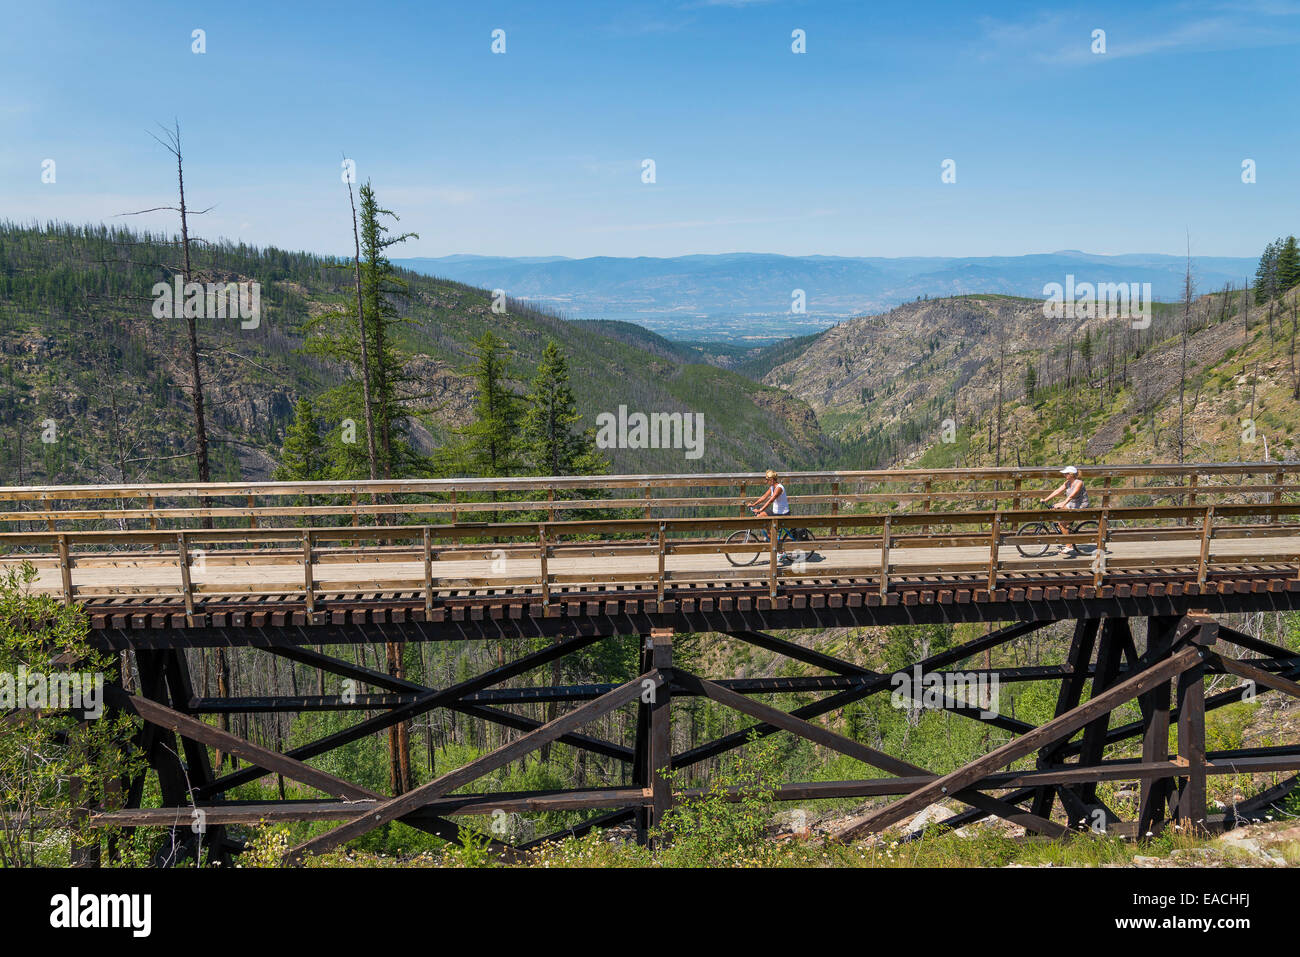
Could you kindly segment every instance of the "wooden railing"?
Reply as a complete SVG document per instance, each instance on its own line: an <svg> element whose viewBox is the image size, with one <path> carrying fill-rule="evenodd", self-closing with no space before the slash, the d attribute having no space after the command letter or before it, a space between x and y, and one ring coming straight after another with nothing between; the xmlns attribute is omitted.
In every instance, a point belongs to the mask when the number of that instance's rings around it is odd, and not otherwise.
<svg viewBox="0 0 1300 957"><path fill-rule="evenodd" d="M816 578L866 580L884 596L901 576L956 576L989 593L1003 585L1009 573L1069 571L1097 586L1117 576L1180 570L1201 585L1221 566L1289 566L1300 579L1300 503L1282 501L1280 483L1268 487L1268 501L1258 503L1137 506L1106 505L1063 513L1037 508L945 511L833 512L758 519L751 516L604 519L199 529L85 529L0 532L0 565L26 560L58 574L57 590L66 601L114 597L179 599L190 616L198 597L273 595L300 600L313 615L327 595L404 592L421 595L427 612L447 589L490 586L522 589L546 606L556 599L555 590L572 586L633 586L654 591L660 601L677 585L734 583L776 596L782 587ZM175 566L176 578L167 585L74 584L74 570L95 568ZM779 564L777 544L782 527L807 527L816 533L815 551L823 557L845 552L842 562ZM264 579L250 584L194 579L193 569L206 572L209 566L264 565ZM1016 544L1090 545L1096 552L1074 560L1020 557ZM1046 520L1096 521L1096 531L1065 535L1021 532L1022 524ZM384 564L392 573L322 581L318 571L329 564ZM727 535L761 526L768 540L728 544ZM765 558L750 567L729 567L723 553ZM495 562L489 571L447 567L457 561ZM1216 544L1252 539L1251 547L1215 551ZM556 567L562 559L587 559L585 568ZM187 495L217 494L215 488L187 486ZM1112 485L1111 495L1147 494ZM689 556L715 556L706 562L673 562ZM322 514L353 515L350 504ZM1196 494L1223 494L1201 485ZM808 549L798 542L787 542L786 549ZM1135 545L1112 555L1110 546ZM406 514L425 508L403 504Z"/></svg>
<svg viewBox="0 0 1300 957"><path fill-rule="evenodd" d="M461 479L284 483L238 483L20 487L0 487L0 530L17 526L51 531L100 527L158 529L221 523L257 527L269 520L292 520L306 525L424 520L460 524L464 515L503 517L521 513L544 513L549 521L562 513L617 512L646 519L732 515L736 506L766 488L762 473L720 474L591 476L514 479ZM1027 468L792 472L782 476L796 508L836 516L848 509L870 512L979 508L1015 510L1031 504L1062 480L1055 467ZM1082 469L1092 497L1098 506L1278 502L1300 492L1300 462L1098 466Z"/></svg>

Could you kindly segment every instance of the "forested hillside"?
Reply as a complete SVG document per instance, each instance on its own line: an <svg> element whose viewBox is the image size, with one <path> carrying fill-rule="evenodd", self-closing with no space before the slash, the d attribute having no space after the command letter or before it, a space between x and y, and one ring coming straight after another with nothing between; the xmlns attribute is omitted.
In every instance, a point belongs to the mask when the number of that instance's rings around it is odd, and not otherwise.
<svg viewBox="0 0 1300 957"><path fill-rule="evenodd" d="M928 435L919 460L913 451L907 461L929 465L1100 463L1296 460L1300 432L1300 359L1297 355L1297 296L1295 288L1259 305L1251 293L1217 293L1192 300L1189 307L1171 307L1164 322L1154 326L1150 342L1133 343L1121 328L1113 344L1108 326L1092 327L1090 348L1065 371L1060 349L1028 348L1004 357L1002 403L985 391L983 403L972 403L952 442Z"/></svg>
<svg viewBox="0 0 1300 957"><path fill-rule="evenodd" d="M809 403L823 429L846 445L846 458L870 468L919 462L926 465L1046 464L1063 457L1085 462L1138 462L1294 458L1300 412L1300 360L1296 356L1296 300L1300 277L1294 239L1273 242L1262 256L1255 286L1198 293L1196 276L1187 273L1182 301L1152 303L1149 317L1107 317L1102 309L1051 319L1044 314L1044 301L983 294L917 301L880 315L857 318L809 339L793 339L767 349L741 368Z"/></svg>
<svg viewBox="0 0 1300 957"><path fill-rule="evenodd" d="M154 283L171 281L183 269L180 243L171 237L98 227L0 225L0 433L0 475L6 483L113 482L194 478L194 432L185 323L152 315ZM507 300L498 315L488 291L394 270L403 287L389 294L412 418L407 425L413 446L429 457L472 423L477 389L472 373L474 345L489 330L503 341L505 388L522 397L549 341L554 341L576 375L572 383L582 428L592 428L595 414L627 405L630 411L702 412L707 433L702 457L688 460L679 449L608 449L610 468L622 472L682 472L825 465L835 461L835 446L821 435L806 407L777 390L686 357L663 343L611 328L571 323ZM273 472L296 402L338 387L349 378L345 362L304 349L307 321L347 308L354 295L352 264L305 253L191 242L196 280L261 283L261 319L253 329L237 320L198 320L198 353L206 397L213 479L266 478ZM339 430L338 421L321 420L321 431Z"/></svg>

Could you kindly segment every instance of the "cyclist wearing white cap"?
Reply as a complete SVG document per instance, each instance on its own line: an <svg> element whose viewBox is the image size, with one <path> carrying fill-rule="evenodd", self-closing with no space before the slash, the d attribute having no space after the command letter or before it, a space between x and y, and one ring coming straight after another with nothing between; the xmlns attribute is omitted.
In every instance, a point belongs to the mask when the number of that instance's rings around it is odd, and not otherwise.
<svg viewBox="0 0 1300 957"><path fill-rule="evenodd" d="M1062 501L1051 506L1055 509L1064 509L1068 510L1089 508L1090 504L1086 488L1078 469L1071 465L1059 470L1066 477L1059 487L1041 500L1044 504L1058 497L1063 497ZM1079 554L1074 546L1070 545L1063 552L1066 558ZM1062 535L1068 535L1069 531L1065 523L1056 522Z"/></svg>

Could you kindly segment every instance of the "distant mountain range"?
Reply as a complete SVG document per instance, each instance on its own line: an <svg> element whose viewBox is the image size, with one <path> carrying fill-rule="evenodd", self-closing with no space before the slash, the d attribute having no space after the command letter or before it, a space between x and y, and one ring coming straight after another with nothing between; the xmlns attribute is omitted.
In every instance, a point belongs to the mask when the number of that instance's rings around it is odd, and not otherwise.
<svg viewBox="0 0 1300 957"><path fill-rule="evenodd" d="M673 340L766 340L817 331L847 317L881 312L908 301L973 293L994 293L1041 298L1046 283L1065 283L1069 274L1078 282L1150 282L1155 299L1172 300L1180 297L1186 263L1183 257L1156 254L1098 255L1069 250L1045 254L993 257L799 257L752 253L654 258L497 257L464 255L394 260L414 271L490 289L503 289L508 295L577 318L634 321ZM1254 274L1256 259L1234 257L1192 257L1193 273L1199 292L1217 291L1229 282L1239 287ZM804 291L806 313L792 312L794 290Z"/></svg>

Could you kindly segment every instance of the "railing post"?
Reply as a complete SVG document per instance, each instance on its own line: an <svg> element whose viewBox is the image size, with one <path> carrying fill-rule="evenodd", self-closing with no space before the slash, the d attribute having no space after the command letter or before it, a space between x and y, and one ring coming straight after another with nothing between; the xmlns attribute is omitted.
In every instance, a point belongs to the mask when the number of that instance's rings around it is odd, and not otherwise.
<svg viewBox="0 0 1300 957"><path fill-rule="evenodd" d="M1204 585L1207 577L1207 567L1214 523L1214 504L1206 507L1203 517L1199 556L1197 580L1198 585Z"/></svg>
<svg viewBox="0 0 1300 957"><path fill-rule="evenodd" d="M1285 480L1285 473L1279 470L1274 476L1274 488L1272 498L1272 504L1280 504L1282 500L1282 486Z"/></svg>
<svg viewBox="0 0 1300 957"><path fill-rule="evenodd" d="M451 514L453 524L458 524L458 509L455 507L458 501L456 488L452 488L450 492L450 502L453 506Z"/></svg>
<svg viewBox="0 0 1300 957"><path fill-rule="evenodd" d="M547 502L554 502L555 496L555 492L554 487L548 487L547 492ZM548 509L548 521L554 522L556 518L556 514L553 507Z"/></svg>
<svg viewBox="0 0 1300 957"><path fill-rule="evenodd" d="M658 562L657 591L658 611L662 612L665 592L666 539L665 524L661 521L658 527L658 537L657 558Z"/></svg>
<svg viewBox="0 0 1300 957"><path fill-rule="evenodd" d="M146 507L151 513L149 520L149 526L151 531L157 531L158 527L158 521L156 515L152 514L155 509L155 501L153 496L146 496ZM158 551L163 551L163 545L161 542L155 544L154 548Z"/></svg>
<svg viewBox="0 0 1300 957"><path fill-rule="evenodd" d="M1021 506L1021 498L1020 494L1022 487L1022 478L1017 474L1014 480L1014 493L1012 501L1013 505L1013 510L1019 510Z"/></svg>
<svg viewBox="0 0 1300 957"><path fill-rule="evenodd" d="M1112 476L1106 475L1103 480L1102 508L1109 508L1111 503L1111 498L1110 491L1112 484Z"/></svg>
<svg viewBox="0 0 1300 957"><path fill-rule="evenodd" d="M351 495L352 517L352 523L353 527L359 527L359 512L357 511L358 501L358 497L356 492L354 489Z"/></svg>
<svg viewBox="0 0 1300 957"><path fill-rule="evenodd" d="M1199 483L1199 473L1193 472L1190 477L1189 486L1188 505L1195 508L1197 501L1197 494L1196 490Z"/></svg>
<svg viewBox="0 0 1300 957"><path fill-rule="evenodd" d="M924 483L924 491L928 497L932 492L932 479L927 479ZM924 510L928 513L932 510L933 506L932 498L927 497L924 503ZM922 534L929 534L929 524L922 526L920 530Z"/></svg>
<svg viewBox="0 0 1300 957"><path fill-rule="evenodd" d="M246 500L248 508L253 511L256 507L256 501L255 496L249 495ZM255 514L250 514L248 521L249 521L249 527L254 529L258 527L258 522Z"/></svg>
<svg viewBox="0 0 1300 957"><path fill-rule="evenodd" d="M311 529L305 529L302 534L302 542L304 573L304 585L306 609L310 621L314 621L315 609L312 534Z"/></svg>
<svg viewBox="0 0 1300 957"><path fill-rule="evenodd" d="M1103 508L1098 521L1098 528L1094 555L1093 570L1094 578L1093 582L1094 588L1101 587L1106 568L1106 546L1108 534L1108 510Z"/></svg>
<svg viewBox="0 0 1300 957"><path fill-rule="evenodd" d="M431 531L430 527L426 525L423 529L423 552L425 599L425 622L432 621L433 592L432 575L432 554Z"/></svg>
<svg viewBox="0 0 1300 957"><path fill-rule="evenodd" d="M891 524L890 516L886 515L883 522L881 547L880 594L883 598L887 594L889 579Z"/></svg>
<svg viewBox="0 0 1300 957"><path fill-rule="evenodd" d="M996 586L998 566L998 554L1000 539L1000 532L1001 512L995 512L992 522L990 541L990 556L988 570L987 590L990 594L990 600L992 600L992 594Z"/></svg>
<svg viewBox="0 0 1300 957"><path fill-rule="evenodd" d="M194 618L194 599L191 579L187 537L186 533L182 531L177 536L179 560L182 584L182 588L187 624L192 626Z"/></svg>
<svg viewBox="0 0 1300 957"><path fill-rule="evenodd" d="M545 525L539 523L538 528L539 550L542 599L543 606L549 605L550 599L549 567L548 558L548 542Z"/></svg>
<svg viewBox="0 0 1300 957"><path fill-rule="evenodd" d="M840 489L839 482L833 482L831 487L832 495L831 511L832 515L839 515L839 501L838 497ZM839 531L838 525L833 525L831 529L832 537L838 537Z"/></svg>
<svg viewBox="0 0 1300 957"><path fill-rule="evenodd" d="M769 522L769 597L775 599L777 592L778 550L778 540L779 530L776 518L772 517Z"/></svg>
<svg viewBox="0 0 1300 957"><path fill-rule="evenodd" d="M74 600L74 595L71 572L71 566L67 533L58 535L58 551L63 592L65 604L72 605Z"/></svg>

